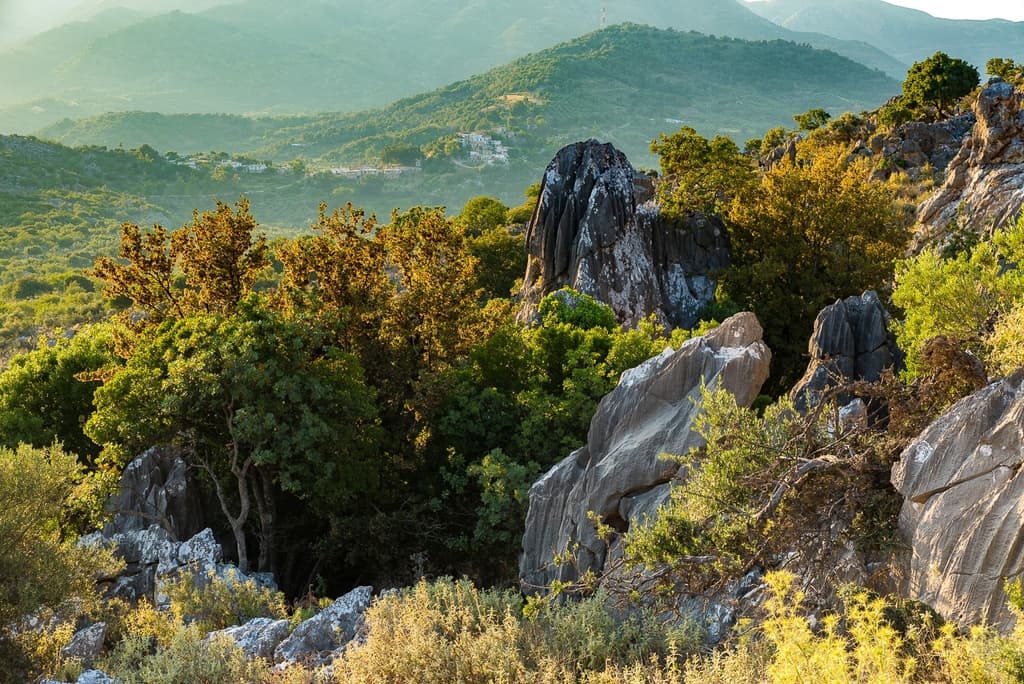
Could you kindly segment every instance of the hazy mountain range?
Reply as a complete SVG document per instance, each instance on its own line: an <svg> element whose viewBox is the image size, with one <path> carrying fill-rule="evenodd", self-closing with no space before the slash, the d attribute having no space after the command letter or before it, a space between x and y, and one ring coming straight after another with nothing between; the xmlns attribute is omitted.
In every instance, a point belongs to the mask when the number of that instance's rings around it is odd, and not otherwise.
<svg viewBox="0 0 1024 684"><path fill-rule="evenodd" d="M874 108L900 90L898 81L834 53L784 41L754 42L628 24L611 27L527 56L474 77L367 112L274 118L116 113L83 120L62 122L39 131L40 136L73 145L139 146L144 143L181 153L226 149L280 161L297 155L346 163L376 160L384 146L401 143L422 147L445 141L459 132L477 130L512 139L517 155L541 166L565 141L590 136L612 141L635 159L652 163L648 143L662 132L672 132L685 122L708 135L726 133L741 141L781 124L792 124L791 115L819 106L836 113Z"/></svg>
<svg viewBox="0 0 1024 684"><path fill-rule="evenodd" d="M980 21L941 19L920 11L888 4L879 0L756 0L747 6L766 19L795 31L818 32L848 40L866 42L907 64L923 59L938 50L966 59L983 71L986 60L998 56L1024 60L1024 23L996 19Z"/></svg>
<svg viewBox="0 0 1024 684"><path fill-rule="evenodd" d="M149 16L130 8L108 9L86 20L54 29L0 54L0 130L26 132L69 116L75 118L109 111L142 110L170 112L291 113L315 111L353 111L381 105L456 81L599 28L601 21L600 5L592 0L565 0L561 3L446 0L424 3L407 0L383 0L373 3L351 0L248 0L195 13L177 12ZM861 63L899 77L906 65L867 44L788 30L756 15L737 0L637 0L607 7L606 23L632 22L751 39L784 39L834 50Z"/></svg>

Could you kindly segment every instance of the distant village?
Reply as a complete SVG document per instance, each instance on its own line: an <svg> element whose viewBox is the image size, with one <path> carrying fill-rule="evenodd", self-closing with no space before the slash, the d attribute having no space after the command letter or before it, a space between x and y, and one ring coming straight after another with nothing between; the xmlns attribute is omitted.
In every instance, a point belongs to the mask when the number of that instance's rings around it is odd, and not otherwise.
<svg viewBox="0 0 1024 684"><path fill-rule="evenodd" d="M233 158L224 153L179 156L170 152L166 157L172 163L194 169L211 166L242 173L261 174L270 171L285 175L297 172L293 165L287 164L278 165L241 158ZM456 162L459 166L478 165L508 165L510 161L510 150L503 141L483 132L457 133L456 138L462 151L465 163ZM422 162L418 159L414 165L366 165L329 167L326 171L338 177L349 178L378 177L393 179L422 172ZM507 131L499 129L494 132L499 135Z"/></svg>

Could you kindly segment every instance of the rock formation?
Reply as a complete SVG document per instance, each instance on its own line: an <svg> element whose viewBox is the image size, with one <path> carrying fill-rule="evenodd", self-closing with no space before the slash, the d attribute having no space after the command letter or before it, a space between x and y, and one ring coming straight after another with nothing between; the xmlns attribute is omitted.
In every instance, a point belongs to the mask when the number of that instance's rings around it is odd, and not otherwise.
<svg viewBox="0 0 1024 684"><path fill-rule="evenodd" d="M121 477L117 495L112 498L108 508L114 515L104 531L107 536L143 531L153 524L158 524L167 531L171 540L187 540L205 527L201 499L196 488L188 479L186 463L178 451L168 447L153 447L134 459L125 469Z"/></svg>
<svg viewBox="0 0 1024 684"><path fill-rule="evenodd" d="M351 641L363 625L365 613L370 604L372 596L372 587L363 586L356 588L336 600L329 606L315 616L300 624L274 651L274 658L277 663L309 662L319 656L325 663L330 660L332 655Z"/></svg>
<svg viewBox="0 0 1024 684"><path fill-rule="evenodd" d="M879 379L885 368L898 368L902 360L902 355L893 336L888 329L890 317L874 291L868 291L862 295L839 300L823 309L816 318L808 347L810 362L805 373L792 390L791 396L798 409L803 410L814 404L825 390L844 381L865 380L871 382Z"/></svg>
<svg viewBox="0 0 1024 684"><path fill-rule="evenodd" d="M247 659L261 658L269 662L273 662L274 652L278 645L288 637L290 628L289 621L285 619L276 620L268 617L257 617L239 626L231 627L208 634L206 638L208 640L223 636L230 638L241 650Z"/></svg>
<svg viewBox="0 0 1024 684"><path fill-rule="evenodd" d="M699 397L702 383L711 388L722 387L733 393L740 405L750 405L768 374L771 353L762 341L762 328L752 313L734 315L705 336L688 341L678 350L667 349L660 355L623 374L617 387L602 399L590 424L587 443L541 477L531 488L519 575L525 587L542 587L557 579L570 580L589 569L600 573L606 562L606 548L587 515L592 511L622 534L646 515L653 515L667 498L671 481L677 476L678 464L658 457L663 453L682 454L702 445L701 437L691 430L700 409L694 400ZM552 565L553 557L578 542L577 567Z"/></svg>
<svg viewBox="0 0 1024 684"><path fill-rule="evenodd" d="M974 106L977 123L948 167L945 182L939 190L918 208L915 244L919 247L929 242L940 242L950 235L954 227L980 234L991 232L1016 217L1024 203L1024 92L999 79L992 79L982 90Z"/></svg>
<svg viewBox="0 0 1024 684"><path fill-rule="evenodd" d="M974 113L968 112L943 121L933 122L911 122L900 125L889 133L876 135L870 141L870 151L882 159L881 174L883 178L896 171L916 169L928 165L943 173L961 148L964 140L975 125L977 118Z"/></svg>
<svg viewBox="0 0 1024 684"><path fill-rule="evenodd" d="M1024 463L1024 369L956 403L907 447L893 470L892 482L905 499L900 518L900 530L911 547L905 594L933 606L944 617L966 625L984 620L1005 632L1012 624L1003 589L1004 580L1024 575Z"/></svg>
<svg viewBox="0 0 1024 684"><path fill-rule="evenodd" d="M693 327L700 309L714 298L715 284L710 274L728 265L728 242L725 228L717 218L694 213L680 226L669 226L661 220L658 206L645 198L650 195L646 177L635 172L623 154L610 145L591 140L564 147L546 168L540 198L527 232L528 265L524 280L520 321L531 320L542 297L567 285L611 306L622 324L633 325L653 313L674 326Z"/></svg>

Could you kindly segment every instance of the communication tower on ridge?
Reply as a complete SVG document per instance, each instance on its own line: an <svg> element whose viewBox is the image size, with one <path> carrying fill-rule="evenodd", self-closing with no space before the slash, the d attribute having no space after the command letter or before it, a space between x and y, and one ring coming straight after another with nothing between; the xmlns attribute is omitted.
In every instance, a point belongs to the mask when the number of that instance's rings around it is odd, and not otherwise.
<svg viewBox="0 0 1024 684"><path fill-rule="evenodd" d="M602 6L601 8L600 25L601 29L607 28L607 16L606 7Z"/></svg>

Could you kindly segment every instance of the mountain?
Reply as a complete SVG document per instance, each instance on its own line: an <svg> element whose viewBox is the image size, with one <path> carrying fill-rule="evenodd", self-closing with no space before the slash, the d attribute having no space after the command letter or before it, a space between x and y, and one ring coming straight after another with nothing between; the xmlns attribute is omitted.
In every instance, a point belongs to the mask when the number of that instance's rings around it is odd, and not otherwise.
<svg viewBox="0 0 1024 684"><path fill-rule="evenodd" d="M376 159L386 145L403 144L438 149L460 132L481 131L506 140L516 157L541 165L561 146L583 136L611 140L637 163L654 163L647 146L658 134L689 124L705 134L726 133L741 141L778 125L792 125L791 115L819 106L835 113L876 107L900 89L896 81L833 53L783 41L755 42L621 24L533 54L464 81L399 101L382 109L350 114L328 114L274 119L202 115L112 114L77 122L67 121L40 131L39 135L73 145L149 145L182 153L223 149L284 161L300 152L304 157L345 164Z"/></svg>
<svg viewBox="0 0 1024 684"><path fill-rule="evenodd" d="M889 4L880 0L759 0L748 3L748 7L763 17L792 30L819 32L850 40L867 42L907 63L921 60L939 50L967 60L983 71L986 61L993 57L1008 57L1024 61L1024 23L997 19L987 20L956 20L937 18L920 11Z"/></svg>
<svg viewBox="0 0 1024 684"><path fill-rule="evenodd" d="M566 0L558 4L529 0L514 4L490 0L441 0L431 3L396 0L369 3L353 0L246 0L196 13L174 12L153 16L107 12L34 38L12 51L0 52L0 75L14 86L0 90L0 131L26 132L59 120L73 110L79 118L109 111L209 112L283 114L317 111L355 111L378 106L470 76L597 28L602 23L598 5L590 0ZM906 65L867 44L790 31L754 14L737 0L639 0L608 8L607 20L641 22L659 26L760 40L786 39L834 50L893 75L904 74Z"/></svg>

